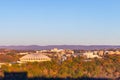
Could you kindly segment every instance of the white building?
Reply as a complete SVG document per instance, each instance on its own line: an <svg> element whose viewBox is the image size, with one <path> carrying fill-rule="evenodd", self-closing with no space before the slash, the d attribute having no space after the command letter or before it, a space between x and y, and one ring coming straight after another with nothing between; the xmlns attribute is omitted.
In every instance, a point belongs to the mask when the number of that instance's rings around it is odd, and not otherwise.
<svg viewBox="0 0 120 80"><path fill-rule="evenodd" d="M82 54L88 58L102 58L100 56L96 55L92 52L87 52Z"/></svg>
<svg viewBox="0 0 120 80"><path fill-rule="evenodd" d="M30 54L26 55L21 58L20 57L20 62L24 62L22 63L27 62L38 62L51 61L51 60L52 59L47 56L42 54L34 53L35 54Z"/></svg>

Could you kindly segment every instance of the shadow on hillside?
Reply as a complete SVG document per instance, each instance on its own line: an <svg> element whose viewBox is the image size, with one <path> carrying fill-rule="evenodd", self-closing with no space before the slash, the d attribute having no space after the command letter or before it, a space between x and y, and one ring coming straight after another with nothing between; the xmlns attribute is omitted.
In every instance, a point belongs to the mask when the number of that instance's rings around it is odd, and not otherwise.
<svg viewBox="0 0 120 80"><path fill-rule="evenodd" d="M38 77L28 78L27 76L27 72L4 72L4 78L1 77L0 80L111 80L113 79L103 78L90 78L86 77L78 78L52 78ZM120 80L120 78L119 78L115 80Z"/></svg>
<svg viewBox="0 0 120 80"><path fill-rule="evenodd" d="M27 76L27 72L4 72L4 76L3 80L28 80Z"/></svg>

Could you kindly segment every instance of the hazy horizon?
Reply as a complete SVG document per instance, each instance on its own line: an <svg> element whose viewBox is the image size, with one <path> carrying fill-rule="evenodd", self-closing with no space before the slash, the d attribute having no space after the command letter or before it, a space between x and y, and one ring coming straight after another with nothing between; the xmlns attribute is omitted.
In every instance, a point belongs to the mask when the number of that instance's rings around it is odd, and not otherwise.
<svg viewBox="0 0 120 80"><path fill-rule="evenodd" d="M120 18L120 4L119 6L120 1L118 0L34 0L36 1L30 0L3 0L5 1L0 1L0 36L1 36L0 40L0 44L1 46L6 45L42 45L42 46L49 45L120 45L120 30L120 22L119 24Z"/></svg>
<svg viewBox="0 0 120 80"><path fill-rule="evenodd" d="M55 44L47 45L39 45L35 44L37 45L32 44L30 45L0 45L1 46L120 46L120 45L86 45L88 44L84 45L78 45L80 44L75 45L67 44L68 45L64 44L57 44L53 45Z"/></svg>

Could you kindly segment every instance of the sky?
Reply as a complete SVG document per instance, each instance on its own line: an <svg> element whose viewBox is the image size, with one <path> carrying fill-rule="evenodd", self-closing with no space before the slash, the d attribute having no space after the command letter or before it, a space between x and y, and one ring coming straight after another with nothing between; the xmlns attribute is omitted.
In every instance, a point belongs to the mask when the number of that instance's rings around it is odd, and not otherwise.
<svg viewBox="0 0 120 80"><path fill-rule="evenodd" d="M0 45L120 45L120 0L0 0Z"/></svg>

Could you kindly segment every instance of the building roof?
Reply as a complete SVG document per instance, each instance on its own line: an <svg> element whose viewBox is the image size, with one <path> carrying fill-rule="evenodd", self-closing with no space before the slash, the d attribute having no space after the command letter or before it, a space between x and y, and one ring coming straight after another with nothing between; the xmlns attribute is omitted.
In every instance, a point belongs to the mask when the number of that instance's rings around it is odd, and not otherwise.
<svg viewBox="0 0 120 80"><path fill-rule="evenodd" d="M32 53L34 54L30 54L23 56L24 57L20 58L20 60L23 59L29 59L27 58L36 59L47 58L48 60L49 57L45 55L37 53Z"/></svg>

